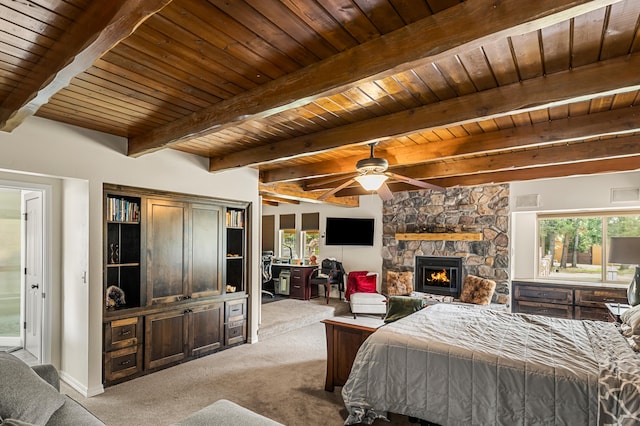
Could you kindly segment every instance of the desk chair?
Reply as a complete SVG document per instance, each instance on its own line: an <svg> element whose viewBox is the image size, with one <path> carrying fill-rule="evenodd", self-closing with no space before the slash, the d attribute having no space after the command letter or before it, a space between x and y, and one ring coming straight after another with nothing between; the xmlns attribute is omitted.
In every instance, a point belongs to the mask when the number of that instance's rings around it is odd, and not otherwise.
<svg viewBox="0 0 640 426"><path fill-rule="evenodd" d="M345 271L341 262L334 259L323 259L320 267L313 272L309 279L309 284L318 286L323 285L325 289L325 295L328 305L330 294L331 286L334 285L338 286L339 295L339 299L342 300L342 293L344 290L344 281Z"/></svg>

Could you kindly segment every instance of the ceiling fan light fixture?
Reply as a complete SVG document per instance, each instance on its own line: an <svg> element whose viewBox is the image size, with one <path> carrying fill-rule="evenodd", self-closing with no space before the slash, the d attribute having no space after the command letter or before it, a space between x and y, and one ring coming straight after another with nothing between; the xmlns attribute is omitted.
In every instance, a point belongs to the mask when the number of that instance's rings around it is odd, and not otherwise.
<svg viewBox="0 0 640 426"><path fill-rule="evenodd" d="M374 191L380 188L382 185L388 178L385 174L364 174L359 176L355 177L356 181L367 191Z"/></svg>

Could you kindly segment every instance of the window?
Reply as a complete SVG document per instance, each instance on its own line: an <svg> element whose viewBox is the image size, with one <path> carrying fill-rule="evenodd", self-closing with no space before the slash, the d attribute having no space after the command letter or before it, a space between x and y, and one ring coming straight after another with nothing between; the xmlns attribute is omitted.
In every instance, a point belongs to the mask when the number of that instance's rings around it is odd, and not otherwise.
<svg viewBox="0 0 640 426"><path fill-rule="evenodd" d="M302 230L301 237L303 252L301 257L308 259L313 255L317 258L319 254L319 213L302 213Z"/></svg>
<svg viewBox="0 0 640 426"><path fill-rule="evenodd" d="M296 229L281 229L279 235L280 233L280 245L279 249L280 257L284 258L293 259L298 257L297 253L296 234Z"/></svg>
<svg viewBox="0 0 640 426"><path fill-rule="evenodd" d="M591 282L630 283L635 269L632 265L611 264L608 260L608 250L611 237L640 237L640 212L626 213L597 213L566 215L538 215L538 245L539 249L538 278Z"/></svg>
<svg viewBox="0 0 640 426"><path fill-rule="evenodd" d="M319 255L319 230L308 230L302 232L302 239L304 246L304 258L310 258L310 256L315 255L317 258Z"/></svg>

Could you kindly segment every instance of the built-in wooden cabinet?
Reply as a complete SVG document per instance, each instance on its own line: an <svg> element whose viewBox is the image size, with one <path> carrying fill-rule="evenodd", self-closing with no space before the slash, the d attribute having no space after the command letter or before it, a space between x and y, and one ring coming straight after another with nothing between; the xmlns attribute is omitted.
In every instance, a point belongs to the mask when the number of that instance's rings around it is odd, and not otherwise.
<svg viewBox="0 0 640 426"><path fill-rule="evenodd" d="M526 313L543 315L562 318L609 321L609 314L604 303L627 303L626 288L620 287L572 284L558 284L527 281L513 281L513 313Z"/></svg>
<svg viewBox="0 0 640 426"><path fill-rule="evenodd" d="M111 185L105 185L105 207L104 286L105 292L104 325L104 383L109 385L247 341L247 222L250 212L248 203ZM108 286L116 286L124 291L126 303L113 306L105 296Z"/></svg>

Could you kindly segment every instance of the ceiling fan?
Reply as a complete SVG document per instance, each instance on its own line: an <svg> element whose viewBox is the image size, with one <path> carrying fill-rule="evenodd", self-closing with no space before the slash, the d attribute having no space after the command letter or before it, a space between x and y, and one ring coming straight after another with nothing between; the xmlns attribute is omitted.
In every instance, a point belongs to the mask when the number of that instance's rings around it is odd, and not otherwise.
<svg viewBox="0 0 640 426"><path fill-rule="evenodd" d="M384 200L389 200L393 198L393 194L385 182L389 179L392 179L413 185L420 188L444 191L443 187L423 182L415 179L400 175L387 171L389 165L387 160L383 158L378 158L374 156L374 148L377 142L370 143L370 157L359 160L356 164L357 175L338 186L328 191L320 196L318 200L324 200L339 191L349 186L356 180L366 191L377 191L378 195Z"/></svg>

